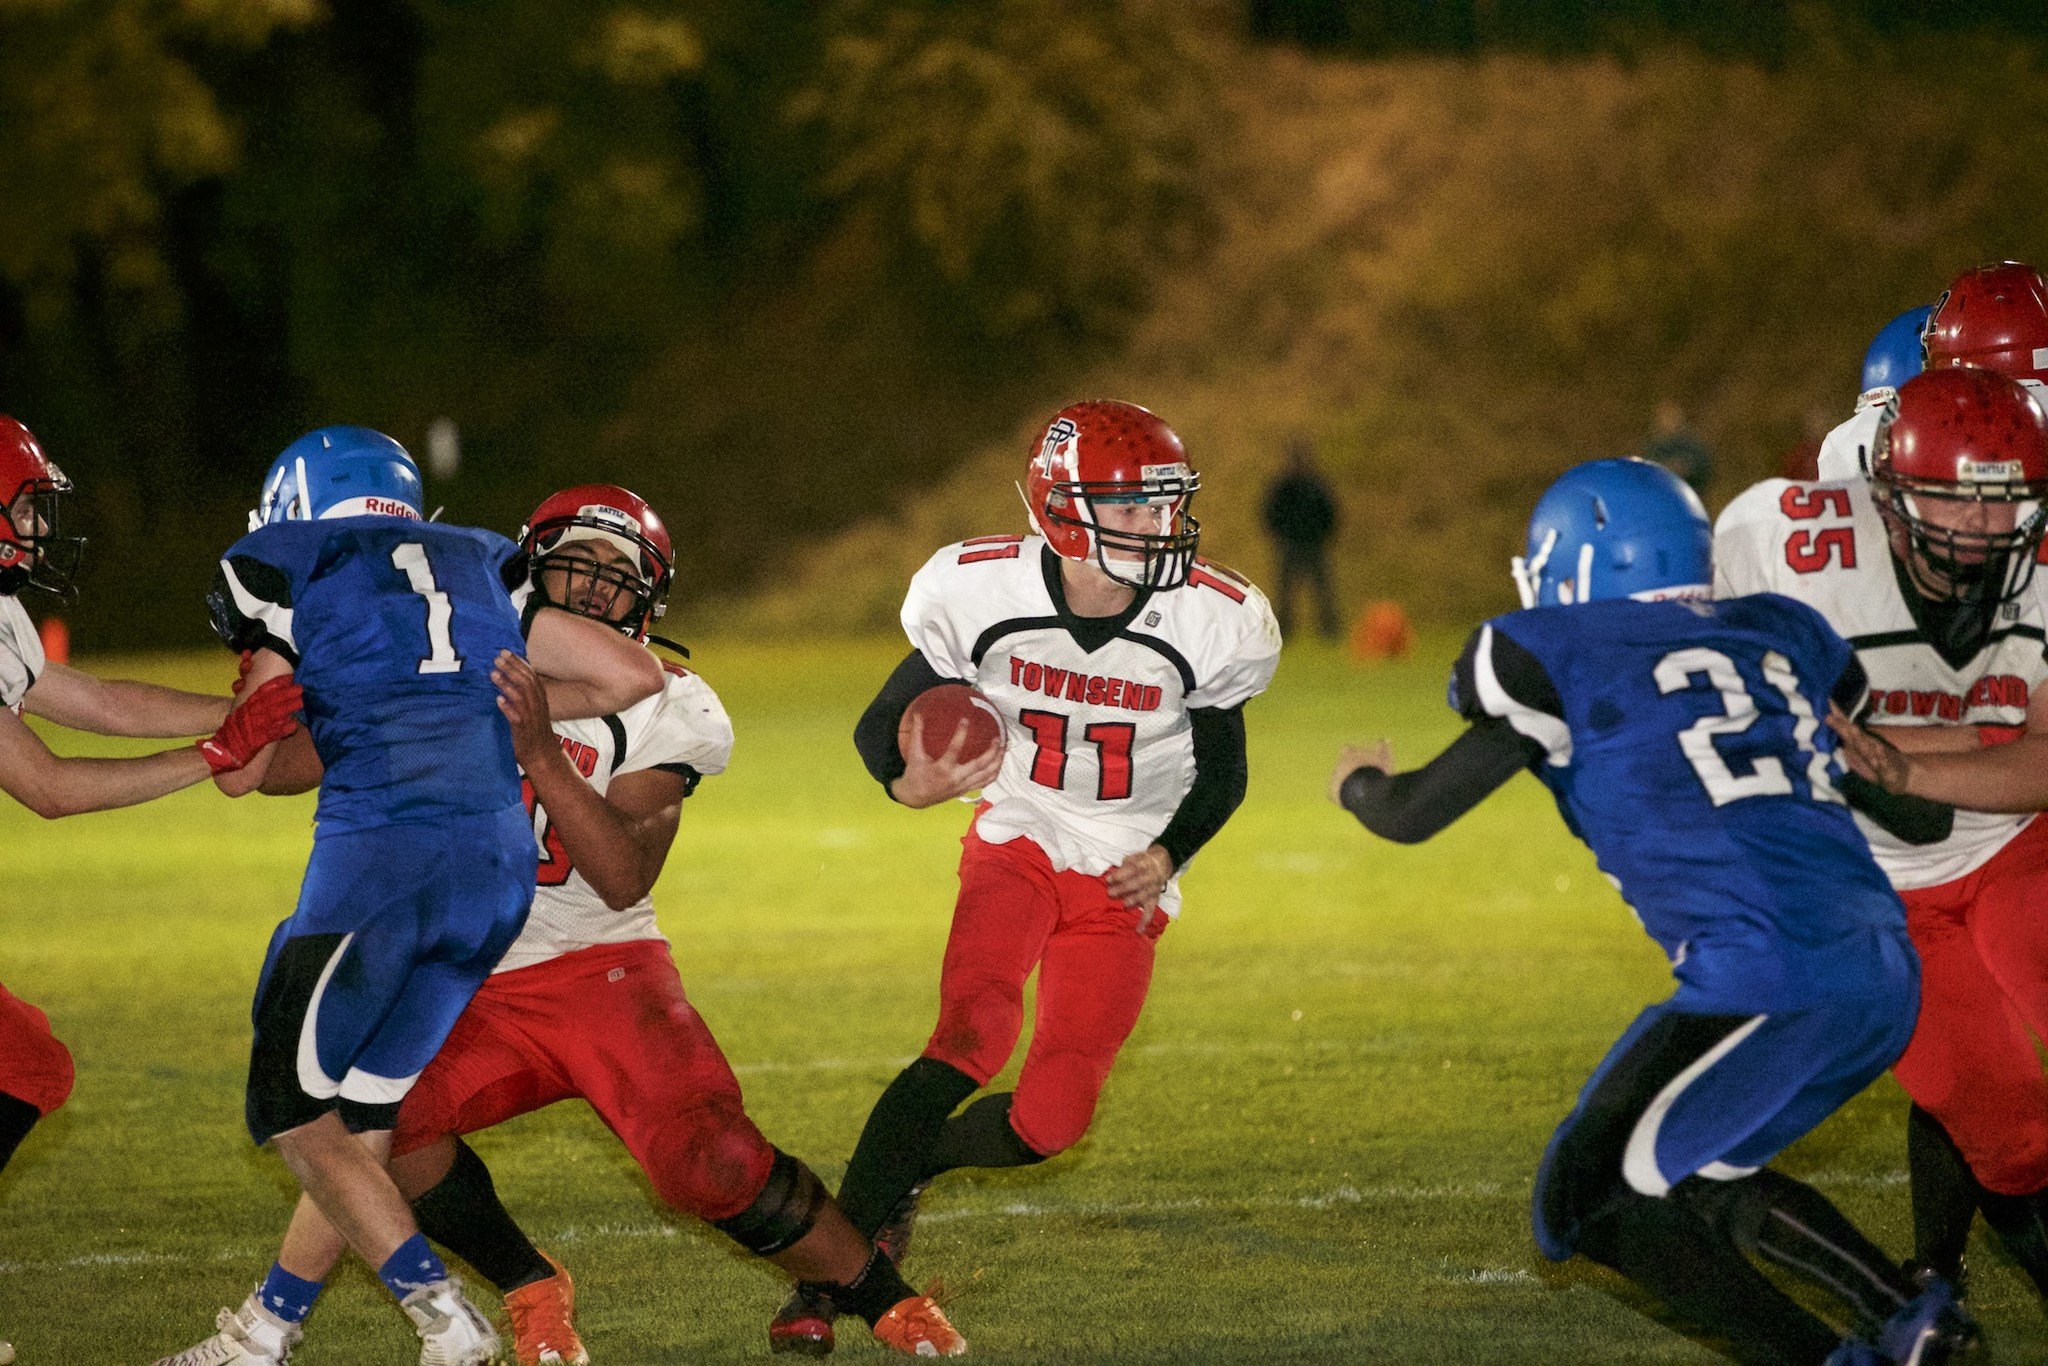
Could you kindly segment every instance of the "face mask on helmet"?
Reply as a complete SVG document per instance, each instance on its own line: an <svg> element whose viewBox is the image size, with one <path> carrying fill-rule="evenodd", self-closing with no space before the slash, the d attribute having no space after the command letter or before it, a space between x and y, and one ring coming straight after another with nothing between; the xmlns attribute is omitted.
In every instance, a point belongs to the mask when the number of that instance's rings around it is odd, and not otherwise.
<svg viewBox="0 0 2048 1366"><path fill-rule="evenodd" d="M1112 580L1135 589L1165 591L1184 585L1192 568L1199 539L1199 523L1188 514L1199 479L1189 472L1140 485L1058 485L1047 502L1047 516L1087 532L1094 562Z"/></svg>
<svg viewBox="0 0 2048 1366"><path fill-rule="evenodd" d="M1917 587L1927 599L1978 607L1998 607L2019 597L2029 586L2048 513L2036 499L2008 499L1902 488L1895 481L1873 481L1873 491L1880 510L1906 544L1908 569Z"/></svg>
<svg viewBox="0 0 2048 1366"><path fill-rule="evenodd" d="M1988 371L1964 367L1928 372L1904 385L1889 402L1872 447L1871 493L1891 533L1892 549L1922 597L1930 601L1990 610L2015 600L2029 587L2047 515L2041 504L2048 491L2048 451L2041 416L2020 385Z"/></svg>
<svg viewBox="0 0 2048 1366"><path fill-rule="evenodd" d="M68 599L76 595L75 580L84 547L84 538L62 535L62 506L71 485L53 466L49 467L55 479L39 480L21 487L7 506L5 527L0 529L0 593L15 593L24 588L36 588Z"/></svg>
<svg viewBox="0 0 2048 1366"><path fill-rule="evenodd" d="M652 622L663 614L670 569L649 548L613 531L563 521L531 528L524 542L532 558L531 581L537 602L603 622L636 639L644 637Z"/></svg>

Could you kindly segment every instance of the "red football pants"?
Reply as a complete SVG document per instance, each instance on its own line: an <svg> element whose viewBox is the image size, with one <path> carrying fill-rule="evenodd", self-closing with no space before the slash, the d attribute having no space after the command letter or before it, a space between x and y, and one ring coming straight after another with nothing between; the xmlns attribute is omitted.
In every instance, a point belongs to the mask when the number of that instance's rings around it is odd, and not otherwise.
<svg viewBox="0 0 2048 1366"><path fill-rule="evenodd" d="M2048 1087L2033 1037L2048 1039L2048 815L2034 820L1983 866L1956 881L1903 893L1910 935L1922 961L1921 1009L1911 1043L1893 1070L1907 1094L1942 1123L1986 1188L2002 1194L2028 1194L2048 1187Z"/></svg>
<svg viewBox="0 0 2048 1366"><path fill-rule="evenodd" d="M739 1084L706 1024L687 1000L667 944L651 940L585 948L545 962L492 975L473 997L447 1040L401 1105L394 1135L393 1152L401 1155L447 1136L474 1132L567 1098L583 1098L622 1141L666 1203L709 1222L745 1211L766 1186L775 1151L744 1112Z"/></svg>
<svg viewBox="0 0 2048 1366"><path fill-rule="evenodd" d="M1073 1145L1085 1133L1116 1054L1136 1023L1151 979L1157 935L1167 922L1161 914L1150 937L1136 932L1137 913L1108 896L1102 877L1055 871L1039 845L1026 839L990 845L971 830L963 840L959 893L942 971L940 1017L924 1053L986 1084L1008 1061L1021 1030L1023 987L1034 966L1039 970L1034 1029L1010 1112L1011 1126L1030 1149L1049 1156Z"/></svg>
<svg viewBox="0 0 2048 1366"><path fill-rule="evenodd" d="M45 1117L59 1107L71 1093L74 1077L73 1059L67 1047L53 1036L46 1013L0 987L0 1090L36 1108Z"/></svg>

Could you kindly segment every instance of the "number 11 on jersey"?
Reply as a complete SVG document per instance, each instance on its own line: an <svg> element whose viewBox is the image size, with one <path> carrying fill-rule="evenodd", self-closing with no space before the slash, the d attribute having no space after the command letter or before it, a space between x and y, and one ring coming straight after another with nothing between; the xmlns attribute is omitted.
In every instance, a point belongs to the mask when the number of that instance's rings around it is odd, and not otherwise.
<svg viewBox="0 0 2048 1366"><path fill-rule="evenodd" d="M1132 753L1136 728L1133 723L1092 723L1083 729L1083 740L1095 746L1099 753L1098 800L1122 800L1132 796ZM1067 741L1069 718L1061 713L1028 709L1020 711L1019 721L1032 731L1036 745L1031 774L1033 781L1045 787L1064 788L1068 756Z"/></svg>

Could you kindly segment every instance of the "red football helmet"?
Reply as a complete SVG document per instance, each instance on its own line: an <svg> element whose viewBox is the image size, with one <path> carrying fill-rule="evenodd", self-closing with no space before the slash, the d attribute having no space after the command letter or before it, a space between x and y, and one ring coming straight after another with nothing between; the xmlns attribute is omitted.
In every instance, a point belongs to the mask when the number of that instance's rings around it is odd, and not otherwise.
<svg viewBox="0 0 2048 1366"><path fill-rule="evenodd" d="M1140 589L1169 590L1184 584L1195 559L1200 524L1189 514L1200 479L1189 467L1180 439L1160 418L1140 406L1116 401L1086 401L1063 408L1039 434L1022 491L1031 518L1057 554L1069 559L1092 560L1115 581ZM1098 514L1099 506L1137 503L1157 508L1157 531L1105 527Z"/></svg>
<svg viewBox="0 0 2048 1366"><path fill-rule="evenodd" d="M72 483L44 453L33 434L17 419L0 414L0 505L0 584L0 594L12 595L29 586L65 596L71 596L85 539L60 534L62 497L72 491Z"/></svg>
<svg viewBox="0 0 2048 1366"><path fill-rule="evenodd" d="M1902 385L1883 413L1872 447L1871 488L1878 507L1911 552L1913 576L1927 597L1978 606L1994 606L2016 599L2029 583L2047 515L2041 504L2048 491L2048 421L2018 382L1980 368L1929 370Z"/></svg>
<svg viewBox="0 0 2048 1366"><path fill-rule="evenodd" d="M1990 370L2012 379L2048 383L2048 285L2034 266L2008 261L1973 269L1959 276L1937 302L1922 341L1927 370L1965 366Z"/></svg>
<svg viewBox="0 0 2048 1366"><path fill-rule="evenodd" d="M652 622L663 615L672 575L673 556L671 539L659 515L641 497L614 485L592 484L571 487L552 494L537 507L519 534L519 543L530 557L535 595L545 605L558 607L610 623L636 639L645 639ZM563 555L564 547L581 540L602 540L629 556L636 572L615 565L593 566L588 559ZM543 569L567 572L573 601L551 599L543 586ZM613 588L602 609L594 610L588 588L602 583ZM621 617L611 609L622 593L632 602L631 610ZM577 584L588 586L577 595Z"/></svg>

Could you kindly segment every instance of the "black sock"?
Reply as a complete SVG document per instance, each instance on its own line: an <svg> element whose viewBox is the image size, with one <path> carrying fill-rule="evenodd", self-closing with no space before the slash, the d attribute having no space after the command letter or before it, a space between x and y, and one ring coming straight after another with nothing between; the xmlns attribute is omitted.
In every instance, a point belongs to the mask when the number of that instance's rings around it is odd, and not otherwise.
<svg viewBox="0 0 2048 1366"><path fill-rule="evenodd" d="M849 1220L866 1237L871 1239L900 1201L921 1178L949 1114L980 1085L956 1067L922 1056L900 1073L879 1098L865 1124L840 1189L837 1201Z"/></svg>
<svg viewBox="0 0 2048 1366"><path fill-rule="evenodd" d="M1017 1135L1009 1120L1014 1092L985 1096L946 1121L923 1172L924 1180L959 1167L999 1168L1036 1164L1047 1157L1031 1148Z"/></svg>
<svg viewBox="0 0 2048 1366"><path fill-rule="evenodd" d="M1868 1239L1818 1190L1778 1172L1766 1169L1740 1181L1702 1184L1749 1188L1762 1209L1753 1237L1753 1251L1835 1295L1858 1314L1865 1326L1879 1326L1918 1292L1890 1256Z"/></svg>
<svg viewBox="0 0 2048 1366"><path fill-rule="evenodd" d="M1649 1293L1686 1328L1724 1343L1737 1361L1773 1366L1818 1366L1839 1346L1840 1336L1778 1289L1751 1263L1728 1234L1712 1225L1693 1205L1674 1199L1657 1199L1629 1191L1585 1221L1578 1242L1579 1252L1623 1274Z"/></svg>
<svg viewBox="0 0 2048 1366"><path fill-rule="evenodd" d="M41 1117L40 1111L34 1106L10 1094L0 1092L0 1169L4 1169L19 1145Z"/></svg>
<svg viewBox="0 0 2048 1366"><path fill-rule="evenodd" d="M458 1140L455 1162L441 1181L411 1202L420 1230L429 1238L463 1258L503 1294L553 1275L554 1271L501 1204L487 1167L468 1145Z"/></svg>
<svg viewBox="0 0 2048 1366"><path fill-rule="evenodd" d="M1979 1188L1979 1197L1986 1220L1998 1235L2002 1246L2028 1275L2042 1295L2048 1296L2048 1226L2047 1191L2021 1196L2003 1195Z"/></svg>
<svg viewBox="0 0 2048 1366"><path fill-rule="evenodd" d="M826 1285L835 1308L854 1313L864 1319L871 1327L897 1304L917 1294L904 1280L895 1264L881 1251L875 1250L861 1271L852 1281L842 1285Z"/></svg>
<svg viewBox="0 0 2048 1366"><path fill-rule="evenodd" d="M1936 1117L1915 1104L1908 1113L1907 1151L1914 1230L1914 1261L1960 1285L1971 1224L1985 1192L1972 1174L1963 1156Z"/></svg>

